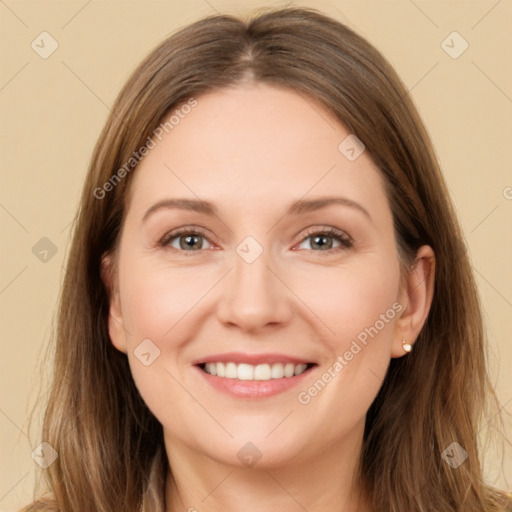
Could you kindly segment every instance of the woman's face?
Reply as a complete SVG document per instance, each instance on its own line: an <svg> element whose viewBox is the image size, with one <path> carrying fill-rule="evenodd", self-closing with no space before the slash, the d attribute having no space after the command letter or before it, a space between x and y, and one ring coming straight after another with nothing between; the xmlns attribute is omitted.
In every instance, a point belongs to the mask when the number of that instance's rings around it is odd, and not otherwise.
<svg viewBox="0 0 512 512"><path fill-rule="evenodd" d="M400 272L391 214L380 175L365 151L339 123L319 103L292 91L260 84L226 89L198 97L196 107L181 110L178 123L158 140L136 170L131 187L131 197L119 247L115 292L111 299L110 335L115 346L127 354L134 380L145 402L163 426L168 451L188 450L227 464L271 466L307 460L336 443L361 438L366 411L376 396L391 358L401 356L401 319L407 307L405 293L400 287Z"/></svg>

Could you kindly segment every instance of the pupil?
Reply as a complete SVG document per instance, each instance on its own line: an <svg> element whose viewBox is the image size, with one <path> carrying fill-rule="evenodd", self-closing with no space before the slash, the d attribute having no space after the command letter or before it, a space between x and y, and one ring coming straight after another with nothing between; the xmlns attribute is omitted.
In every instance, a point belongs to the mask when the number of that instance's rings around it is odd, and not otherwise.
<svg viewBox="0 0 512 512"><path fill-rule="evenodd" d="M315 237L314 238L314 245L319 245L317 246L322 247L329 246L329 243L324 243L326 242L324 241L330 237L321 236L317 236ZM319 244L318 242L319 240L323 240L324 242Z"/></svg>
<svg viewBox="0 0 512 512"><path fill-rule="evenodd" d="M189 248L193 248L194 242L194 240L198 238L196 235L190 235L185 237L184 236L186 248L185 246L184 248L182 244L182 248L189 249Z"/></svg>

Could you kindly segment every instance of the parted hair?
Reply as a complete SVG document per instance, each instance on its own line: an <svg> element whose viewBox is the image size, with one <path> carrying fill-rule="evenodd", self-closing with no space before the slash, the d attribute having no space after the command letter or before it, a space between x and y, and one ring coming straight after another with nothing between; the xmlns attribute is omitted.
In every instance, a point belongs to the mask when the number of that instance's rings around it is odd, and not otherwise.
<svg viewBox="0 0 512 512"><path fill-rule="evenodd" d="M52 339L53 374L45 407L41 436L58 452L58 457L44 472L43 485L26 511L97 512L140 512L143 500L146 512L165 512L165 481L171 471L164 449L162 427L142 400L133 381L126 355L113 348L108 332L108 292L101 277L101 257L116 250L125 217L129 188L136 166L101 199L95 193L142 147L169 112L193 97L200 101L200 94L244 83L263 83L289 89L318 102L366 145L365 150L381 173L394 222L396 242L405 273L419 246L429 244L436 254L435 290L429 315L410 355L392 360L379 393L368 410L358 477L378 512L490 512L507 510L505 493L485 483L479 433L499 408L486 365L486 344L479 298L463 237L430 139L405 86L387 60L368 42L345 25L313 9L291 7L260 11L246 18L224 15L208 16L178 31L153 50L132 74L118 96L94 150L88 170L75 222ZM441 453L455 440L468 452L468 459L455 470L443 460Z"/></svg>

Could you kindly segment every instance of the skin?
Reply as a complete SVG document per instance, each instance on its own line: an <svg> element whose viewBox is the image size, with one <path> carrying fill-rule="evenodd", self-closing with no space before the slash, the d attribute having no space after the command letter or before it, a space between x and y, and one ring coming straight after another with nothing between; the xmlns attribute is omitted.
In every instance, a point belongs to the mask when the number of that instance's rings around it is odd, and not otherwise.
<svg viewBox="0 0 512 512"><path fill-rule="evenodd" d="M404 356L402 338L413 344L427 316L432 298L434 255L430 247L421 247L406 279L402 281L393 228L393 220L380 175L366 151L351 163L337 148L350 133L318 103L292 91L261 84L245 84L197 97L198 104L145 158L134 174L128 210L117 254L104 258L104 280L110 291L109 333L114 346L127 354L135 382L149 408L163 425L166 450L173 473L166 486L168 511L300 511L341 510L347 512L372 511L354 476L362 444L365 416L380 387L391 358ZM269 398L235 398L209 386L191 362L207 355L234 351L247 353L278 352L318 363L302 385ZM307 405L299 403L297 395L312 385L351 345L352 341L398 301L402 308ZM336 205L298 215L286 214L291 201L335 195L359 203L369 215L352 206ZM161 207L143 218L152 205L170 198L204 199L216 204L217 215ZM202 228L207 238L198 238L191 254L184 254L177 237L163 247L158 244L164 235L182 226ZM344 248L336 238L325 239L331 252L315 244L314 234L331 227L349 235L354 245ZM133 354L137 346L148 337L160 349L160 356L146 367ZM250 235L263 247L263 253L250 265L235 250ZM250 469L236 455L247 442L254 443L263 457Z"/></svg>

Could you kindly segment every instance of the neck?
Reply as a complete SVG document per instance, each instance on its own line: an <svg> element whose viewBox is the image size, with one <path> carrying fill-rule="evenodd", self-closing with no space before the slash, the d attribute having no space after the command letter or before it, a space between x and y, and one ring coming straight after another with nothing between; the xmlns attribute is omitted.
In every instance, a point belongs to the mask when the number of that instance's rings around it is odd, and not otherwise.
<svg viewBox="0 0 512 512"><path fill-rule="evenodd" d="M362 445L362 429L358 428L343 438L342 442L327 447L313 458L278 466L256 464L253 468L226 465L193 450L175 440L166 439L166 448L171 470L166 483L166 494L167 512L238 512L242 510L249 512L261 512L271 510L279 510L283 512L315 511L330 510L334 512L372 512L368 500L361 488L358 477L358 466Z"/></svg>

